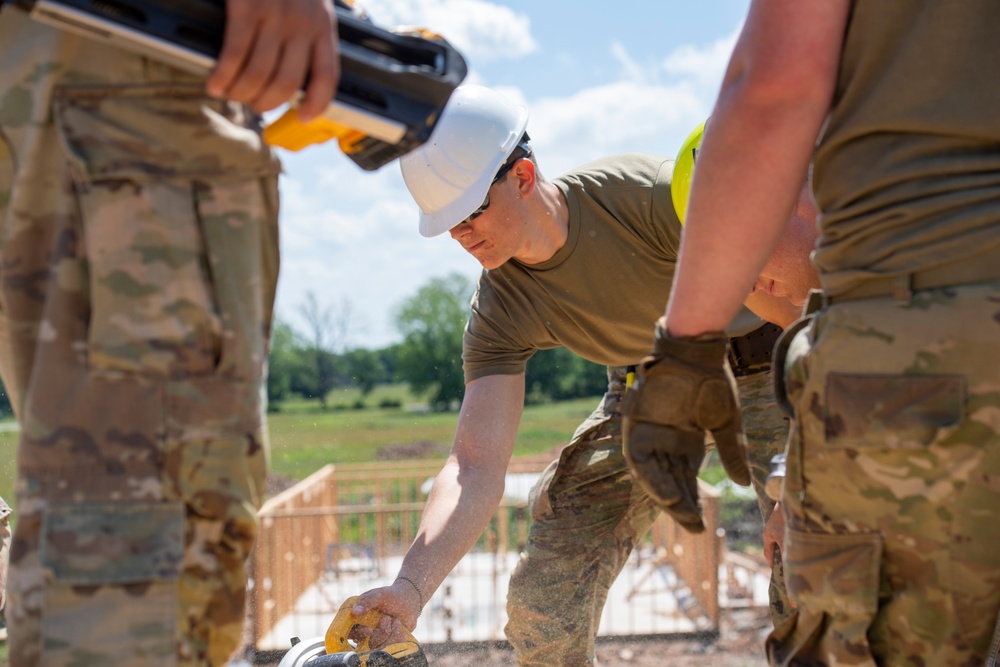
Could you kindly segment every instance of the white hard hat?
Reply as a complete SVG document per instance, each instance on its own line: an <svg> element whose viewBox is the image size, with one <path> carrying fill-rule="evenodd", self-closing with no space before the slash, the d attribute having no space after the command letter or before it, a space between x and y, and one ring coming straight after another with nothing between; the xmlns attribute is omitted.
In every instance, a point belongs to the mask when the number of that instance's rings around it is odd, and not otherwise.
<svg viewBox="0 0 1000 667"><path fill-rule="evenodd" d="M474 84L457 87L453 93L428 141L400 159L402 174L409 191L420 208L419 231L424 237L432 237L443 233L462 222L482 204L497 172L518 145L527 125L528 114L525 108L512 103L491 89Z"/></svg>

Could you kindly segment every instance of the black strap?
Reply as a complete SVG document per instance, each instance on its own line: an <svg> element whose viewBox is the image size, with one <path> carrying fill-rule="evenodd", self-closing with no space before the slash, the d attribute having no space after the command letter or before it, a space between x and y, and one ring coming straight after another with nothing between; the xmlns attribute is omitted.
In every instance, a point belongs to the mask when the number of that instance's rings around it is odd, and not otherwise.
<svg viewBox="0 0 1000 667"><path fill-rule="evenodd" d="M775 343L782 332L782 328L770 323L766 323L757 329L743 336L730 339L729 352L729 361L734 375L738 377L764 372L770 369L773 350Z"/></svg>

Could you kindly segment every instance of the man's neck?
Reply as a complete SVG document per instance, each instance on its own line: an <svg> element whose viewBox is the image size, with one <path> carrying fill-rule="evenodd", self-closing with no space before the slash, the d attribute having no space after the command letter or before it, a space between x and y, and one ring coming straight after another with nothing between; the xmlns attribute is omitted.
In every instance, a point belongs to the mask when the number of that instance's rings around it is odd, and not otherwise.
<svg viewBox="0 0 1000 667"><path fill-rule="evenodd" d="M532 243L526 245L525 252L514 258L523 263L529 265L542 263L552 258L565 244L568 237L569 215L569 207L564 195L555 185L547 181L541 181L536 186L537 197L533 202L530 210L533 230Z"/></svg>

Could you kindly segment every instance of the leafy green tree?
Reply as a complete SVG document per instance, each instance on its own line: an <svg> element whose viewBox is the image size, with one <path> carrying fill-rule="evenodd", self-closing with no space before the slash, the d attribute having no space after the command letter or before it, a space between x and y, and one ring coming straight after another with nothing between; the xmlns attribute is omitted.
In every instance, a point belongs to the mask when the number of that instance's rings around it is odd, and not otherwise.
<svg viewBox="0 0 1000 667"><path fill-rule="evenodd" d="M412 390L418 392L433 389L432 408L440 411L447 410L453 401L460 401L464 394L464 380L461 357L463 333L467 318L469 302L473 288L472 282L463 275L455 273L443 278L434 279L419 289L415 295L403 301L397 309L394 322L404 339L397 349L396 368L399 376L410 384Z"/></svg>
<svg viewBox="0 0 1000 667"><path fill-rule="evenodd" d="M320 307L314 292L307 292L304 301L300 307L300 312L308 327L307 339L308 343L303 355L307 369L307 376L300 379L305 390L304 395L317 397L322 408L327 408L327 395L336 386L338 378L337 364L338 360L336 352L346 338L352 310L346 299L338 310L330 306Z"/></svg>
<svg viewBox="0 0 1000 667"><path fill-rule="evenodd" d="M267 388L267 394L269 405L278 403L288 398L291 390L296 363L296 334L290 325L282 321L275 319L272 329L268 365Z"/></svg>
<svg viewBox="0 0 1000 667"><path fill-rule="evenodd" d="M398 343L393 343L387 347L376 351L376 353L379 358L380 362L386 373L387 381L394 382L404 381L398 372L398 362L399 352L401 345Z"/></svg>
<svg viewBox="0 0 1000 667"><path fill-rule="evenodd" d="M602 395L607 388L607 372L606 367L588 361L562 347L538 351L529 361L526 370L526 392L528 401L537 403L546 400L561 400Z"/></svg>
<svg viewBox="0 0 1000 667"><path fill-rule="evenodd" d="M342 363L351 384L359 388L363 396L368 396L378 384L385 382L390 378L382 356L379 352L362 348L346 351L341 357Z"/></svg>

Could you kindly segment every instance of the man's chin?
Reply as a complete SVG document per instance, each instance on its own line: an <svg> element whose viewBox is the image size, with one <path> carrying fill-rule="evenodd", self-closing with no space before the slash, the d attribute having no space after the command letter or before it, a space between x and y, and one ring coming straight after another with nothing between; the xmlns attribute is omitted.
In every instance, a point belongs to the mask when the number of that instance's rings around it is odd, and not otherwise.
<svg viewBox="0 0 1000 667"><path fill-rule="evenodd" d="M473 255L480 264L485 270L492 270L498 268L504 264L506 260L501 261L500 259L493 257L479 256Z"/></svg>

